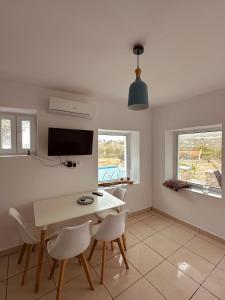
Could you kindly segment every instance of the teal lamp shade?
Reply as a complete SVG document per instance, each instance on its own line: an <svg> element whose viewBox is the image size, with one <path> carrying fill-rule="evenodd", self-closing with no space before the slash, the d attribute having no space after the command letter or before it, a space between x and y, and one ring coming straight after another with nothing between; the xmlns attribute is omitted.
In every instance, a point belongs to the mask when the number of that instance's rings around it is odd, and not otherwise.
<svg viewBox="0 0 225 300"><path fill-rule="evenodd" d="M142 81L140 77L141 71L140 67L135 70L136 75L136 79L130 86L129 91L128 104L128 108L132 110L141 110L146 109L149 107L148 100L148 89L147 84L143 81Z"/></svg>

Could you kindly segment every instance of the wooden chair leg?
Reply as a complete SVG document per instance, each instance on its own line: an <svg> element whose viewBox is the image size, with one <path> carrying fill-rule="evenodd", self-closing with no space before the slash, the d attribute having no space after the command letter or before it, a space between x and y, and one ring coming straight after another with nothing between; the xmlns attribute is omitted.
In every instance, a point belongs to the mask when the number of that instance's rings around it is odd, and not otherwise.
<svg viewBox="0 0 225 300"><path fill-rule="evenodd" d="M127 270L128 268L129 270L129 267L125 254L122 244L120 238L116 239L116 241L117 242L121 253Z"/></svg>
<svg viewBox="0 0 225 300"><path fill-rule="evenodd" d="M94 251L96 247L98 241L96 240L94 240L91 251L88 258L88 261L90 261L92 257Z"/></svg>
<svg viewBox="0 0 225 300"><path fill-rule="evenodd" d="M48 251L47 250L45 246L46 229L43 229L41 232L41 237L39 247L38 263L37 268L36 276L35 289L35 293L37 293L39 291L41 275L42 271L42 267L44 251Z"/></svg>
<svg viewBox="0 0 225 300"><path fill-rule="evenodd" d="M57 293L56 300L60 300L61 294L63 283L65 271L67 262L67 260L62 260L64 261L61 261L60 269L59 280L58 284Z"/></svg>
<svg viewBox="0 0 225 300"><path fill-rule="evenodd" d="M26 260L23 274L22 279L21 285L23 286L25 281L26 276L29 265L30 258L32 247L32 245L27 245L27 249Z"/></svg>
<svg viewBox="0 0 225 300"><path fill-rule="evenodd" d="M32 248L32 252L35 252L35 244Z"/></svg>
<svg viewBox="0 0 225 300"><path fill-rule="evenodd" d="M79 256L78 255L78 260L80 267L82 264L82 262Z"/></svg>
<svg viewBox="0 0 225 300"><path fill-rule="evenodd" d="M126 238L125 234L122 234L122 238L124 250L127 251Z"/></svg>
<svg viewBox="0 0 225 300"><path fill-rule="evenodd" d="M19 258L17 263L20 264L22 261L24 255L27 248L27 244L24 243L21 250Z"/></svg>
<svg viewBox="0 0 225 300"><path fill-rule="evenodd" d="M111 250L114 251L114 248L113 241L111 241Z"/></svg>
<svg viewBox="0 0 225 300"><path fill-rule="evenodd" d="M57 262L58 263L56 259L53 259L53 263L49 277L49 280L51 280L54 274L54 272L57 266Z"/></svg>
<svg viewBox="0 0 225 300"><path fill-rule="evenodd" d="M83 253L79 255L79 258L83 266L87 279L89 283L90 289L93 290L94 290L93 282L91 276L89 268L85 255Z"/></svg>
<svg viewBox="0 0 225 300"><path fill-rule="evenodd" d="M101 279L100 283L103 284L104 274L105 259L106 249L106 242L103 242L103 246L102 259L101 275Z"/></svg>

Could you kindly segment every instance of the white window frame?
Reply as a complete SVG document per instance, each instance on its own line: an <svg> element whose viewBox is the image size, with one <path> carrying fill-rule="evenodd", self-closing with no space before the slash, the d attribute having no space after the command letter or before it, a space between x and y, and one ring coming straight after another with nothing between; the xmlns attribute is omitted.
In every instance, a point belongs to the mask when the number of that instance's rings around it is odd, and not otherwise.
<svg viewBox="0 0 225 300"><path fill-rule="evenodd" d="M214 127L207 127L201 128L191 129L176 131L175 134L175 145L174 158L174 162L175 178L178 179L179 172L178 169L179 160L178 151L178 139L179 135L186 134L202 133L207 132L212 132L221 131L223 136L222 126L218 126L218 125ZM209 192L221 194L222 190L222 186L221 185L221 189L213 188L214 187L209 187ZM192 183L190 182L191 187L201 190L202 190L203 186L203 185L195 183ZM223 147L222 149L222 157L223 155ZM222 168L222 164L221 162L221 166Z"/></svg>
<svg viewBox="0 0 225 300"><path fill-rule="evenodd" d="M36 134L37 130L36 121L36 117L32 115L17 115L17 153L19 153L23 154L27 153L28 149L23 149L22 146L22 129L21 127L22 121L30 121L30 146L31 144L30 150L31 152L35 152L36 148Z"/></svg>
<svg viewBox="0 0 225 300"><path fill-rule="evenodd" d="M0 113L0 156L12 155L28 155L28 150L32 152L36 152L37 144L37 116L33 114L24 114L4 113ZM1 149L1 120L3 119L7 119L11 120L11 138L12 148L10 149ZM21 125L22 121L25 121L28 120L30 121L31 128L30 126L31 142L30 140L31 145L30 149L26 149L22 149L22 138Z"/></svg>
<svg viewBox="0 0 225 300"><path fill-rule="evenodd" d="M130 177L130 137L129 133L121 131L113 131L103 130L105 131L100 130L102 131L98 131L98 136L101 135L118 136L125 136L126 138L126 143L125 160L127 174L127 177ZM97 182L99 183L103 183L104 181L102 182ZM119 177L118 179L120 179ZM99 168L99 165L98 166Z"/></svg>
<svg viewBox="0 0 225 300"><path fill-rule="evenodd" d="M16 117L15 115L7 114L0 114L0 155L8 154L12 154L16 153L16 121ZM3 119L7 119L11 121L11 142L12 148L10 149L2 149L1 146L1 124Z"/></svg>

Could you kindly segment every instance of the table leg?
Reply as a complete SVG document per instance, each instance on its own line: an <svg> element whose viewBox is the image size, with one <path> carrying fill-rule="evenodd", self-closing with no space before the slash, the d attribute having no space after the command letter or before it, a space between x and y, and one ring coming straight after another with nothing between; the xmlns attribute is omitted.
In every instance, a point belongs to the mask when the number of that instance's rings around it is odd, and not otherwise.
<svg viewBox="0 0 225 300"><path fill-rule="evenodd" d="M41 230L41 236L39 250L38 263L36 276L35 293L37 293L39 291L40 281L42 269L43 258L45 247L46 228Z"/></svg>

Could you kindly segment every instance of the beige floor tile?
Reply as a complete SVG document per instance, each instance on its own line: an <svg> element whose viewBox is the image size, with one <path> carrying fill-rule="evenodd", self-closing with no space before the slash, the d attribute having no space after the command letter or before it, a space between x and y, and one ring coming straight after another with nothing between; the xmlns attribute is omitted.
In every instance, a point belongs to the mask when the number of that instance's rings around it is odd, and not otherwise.
<svg viewBox="0 0 225 300"><path fill-rule="evenodd" d="M138 222L140 220L136 219L133 215L132 217L128 217L127 221L126 222L126 226L134 224Z"/></svg>
<svg viewBox="0 0 225 300"><path fill-rule="evenodd" d="M174 225L172 225L167 228L161 231L161 233L165 235L177 243L181 245L183 245L194 237L195 234L192 233L182 229L182 228L179 227Z"/></svg>
<svg viewBox="0 0 225 300"><path fill-rule="evenodd" d="M146 279L150 281L153 285L155 287L169 300L185 300L190 298L199 287L199 285L189 277L181 271L166 261L157 266L154 270L147 274Z"/></svg>
<svg viewBox="0 0 225 300"><path fill-rule="evenodd" d="M56 300L56 298L57 290L55 289L42 296L37 299L39 300ZM61 299L64 300L66 299Z"/></svg>
<svg viewBox="0 0 225 300"><path fill-rule="evenodd" d="M102 249L103 243L100 241L99 241L92 256L90 263L93 266L100 264L101 264L102 258ZM106 260L107 260L113 257L114 256L119 254L120 252L116 243L114 242L114 249L112 252L111 248L111 244L109 243L107 243ZM85 252L87 259L90 253L92 244Z"/></svg>
<svg viewBox="0 0 225 300"><path fill-rule="evenodd" d="M156 231L149 226L148 226L142 222L139 222L132 225L127 226L127 231L128 231L132 234L137 238L140 240L146 239L147 238L156 232Z"/></svg>
<svg viewBox="0 0 225 300"><path fill-rule="evenodd" d="M225 271L219 268L215 268L204 283L203 284L204 287L212 293L221 299L225 300Z"/></svg>
<svg viewBox="0 0 225 300"><path fill-rule="evenodd" d="M222 268L225 272L225 257L223 257L223 259L219 262L218 267Z"/></svg>
<svg viewBox="0 0 225 300"><path fill-rule="evenodd" d="M138 244L132 247L127 250L127 257L130 262L135 266L140 273L144 275L145 274L151 270L163 260L164 258L148 247L148 246L141 242L141 243Z"/></svg>
<svg viewBox="0 0 225 300"><path fill-rule="evenodd" d="M157 233L143 241L154 250L164 257L166 258L173 253L179 248L182 246L178 244L173 241L166 236L165 236L160 233Z"/></svg>
<svg viewBox="0 0 225 300"><path fill-rule="evenodd" d="M214 267L214 265L197 255L187 249L182 247L181 249L180 249L168 258L169 261L181 270L187 274L193 279L197 281L197 282L201 284L212 270Z"/></svg>
<svg viewBox="0 0 225 300"><path fill-rule="evenodd" d="M200 234L199 232L198 237L203 239L211 243L216 246L221 247L219 248L225 249L225 244L222 243L218 241L217 240L210 237L201 233Z"/></svg>
<svg viewBox="0 0 225 300"><path fill-rule="evenodd" d="M64 278L64 283L68 282L69 281L75 277L79 275L81 275L82 271L83 273L84 271L81 265L79 264L78 259L79 258L74 258L69 260L67 265L66 268ZM56 282L58 285L59 275L60 267L57 267L55 271L54 276ZM52 268L52 261L50 261L50 265ZM91 270L91 267L90 268Z"/></svg>
<svg viewBox="0 0 225 300"><path fill-rule="evenodd" d="M199 232L199 230L197 229L192 228L184 224L177 222L175 222L174 225L180 228L193 234L193 235L197 235Z"/></svg>
<svg viewBox="0 0 225 300"><path fill-rule="evenodd" d="M170 218L158 213L155 214L155 215L163 219L169 223L172 224L176 223L175 222L172 218Z"/></svg>
<svg viewBox="0 0 225 300"><path fill-rule="evenodd" d="M135 236L128 231L125 231L126 240L127 248L129 248L135 245L140 242Z"/></svg>
<svg viewBox="0 0 225 300"><path fill-rule="evenodd" d="M130 287L117 298L115 299L120 300L133 300L142 299L160 300L164 300L165 298L161 295L159 293L148 281L143 278L139 280L134 284Z"/></svg>
<svg viewBox="0 0 225 300"><path fill-rule="evenodd" d="M129 270L126 270L121 255L116 256L118 257L114 257L107 261L106 262L105 266L104 279L104 283L110 293L112 297L115 297L121 293L125 290L141 277L140 273L130 264L129 265ZM101 266L100 266L95 267L95 268L100 277L101 270Z"/></svg>
<svg viewBox="0 0 225 300"><path fill-rule="evenodd" d="M222 257L224 256L225 252L225 250L214 245L205 240L200 238L197 236L192 239L192 240L188 242L185 246L186 247L192 251L206 259L210 262L214 264L217 264Z"/></svg>
<svg viewBox="0 0 225 300"><path fill-rule="evenodd" d="M193 297L193 298L190 299L195 300L218 300L218 298L217 298L208 291L205 289L201 287L200 288Z"/></svg>
<svg viewBox="0 0 225 300"><path fill-rule="evenodd" d="M41 279L40 290L38 293L34 293L35 282L36 274L36 268L30 269L27 273L26 281L24 286L22 288L21 283L22 273L10 278L8 281L7 294L8 297L7 300L33 300L45 294L49 291L55 288L55 285L54 280L48 280L48 277L50 270L48 263L46 262L43 266L43 270Z"/></svg>
<svg viewBox="0 0 225 300"><path fill-rule="evenodd" d="M0 282L7 279L8 263L8 256L3 256L5 257L0 257Z"/></svg>
<svg viewBox="0 0 225 300"><path fill-rule="evenodd" d="M76 277L75 278L64 285L62 291L62 300L76 300L74 299L81 300L110 300L112 299L104 285L99 284L99 279L96 275L96 273L93 274L94 291L90 290L87 280L84 274L81 275ZM53 291L48 294L40 298L40 300L55 300L56 298L56 291Z"/></svg>
<svg viewBox="0 0 225 300"><path fill-rule="evenodd" d="M6 300L6 282L1 282L0 285L0 299L2 300Z"/></svg>
<svg viewBox="0 0 225 300"><path fill-rule="evenodd" d="M155 214L154 211L150 211L152 210L148 211L145 212L141 213L140 213L134 216L138 221L139 219L139 221L154 215Z"/></svg>
<svg viewBox="0 0 225 300"><path fill-rule="evenodd" d="M20 252L19 252L9 256L9 264L8 273L8 277L11 277L22 272L23 272L26 258L26 252L25 254L21 263L22 264L18 264L17 262L19 257ZM34 252L31 252L30 262L29 265L29 269L34 267L37 266L38 260L39 249L37 247ZM47 261L47 257L45 252L43 261Z"/></svg>
<svg viewBox="0 0 225 300"><path fill-rule="evenodd" d="M163 229L166 228L172 224L168 222L162 218L158 216L153 216L151 217L146 218L143 220L143 224L144 222L145 224L150 226L154 229L158 231Z"/></svg>

